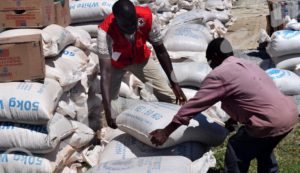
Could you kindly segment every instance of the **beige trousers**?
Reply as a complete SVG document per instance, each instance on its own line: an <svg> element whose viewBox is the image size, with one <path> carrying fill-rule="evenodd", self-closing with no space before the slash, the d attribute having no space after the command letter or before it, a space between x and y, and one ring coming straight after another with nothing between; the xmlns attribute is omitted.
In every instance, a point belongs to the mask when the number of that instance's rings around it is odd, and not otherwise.
<svg viewBox="0 0 300 173"><path fill-rule="evenodd" d="M153 59L149 58L147 61L141 64L135 64L127 66L123 69L117 69L112 67L112 71L111 73L112 77L111 86L111 107L112 117L114 118L128 107L127 105L132 105L133 102L127 99L118 98L120 88L122 79L124 75L127 71L130 71L144 83L146 83L149 87L153 88L153 94L157 97L159 101L171 103L176 103L176 98L171 88L169 87L168 82L162 75L158 63L155 63ZM107 127L104 111L101 114L101 127Z"/></svg>
<svg viewBox="0 0 300 173"><path fill-rule="evenodd" d="M171 88L169 87L168 82L162 75L159 67L158 65L160 64L155 63L153 59L149 58L146 62L139 64L134 64L127 66L123 69L120 69L112 68L112 79L111 88L112 86L111 93L112 99L117 99L120 88L122 79L127 70L128 71L132 73L137 77L144 83L146 83L149 87L153 89L153 94L157 97L159 101L173 103L175 103L176 99L174 94Z"/></svg>

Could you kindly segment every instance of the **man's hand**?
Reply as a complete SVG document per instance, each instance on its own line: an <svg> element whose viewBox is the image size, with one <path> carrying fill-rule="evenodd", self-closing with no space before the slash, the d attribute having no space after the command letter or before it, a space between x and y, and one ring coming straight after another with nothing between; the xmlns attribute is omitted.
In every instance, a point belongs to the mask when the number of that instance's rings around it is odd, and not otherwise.
<svg viewBox="0 0 300 173"><path fill-rule="evenodd" d="M154 145L159 146L159 145L163 145L168 138L169 136L166 131L167 130L162 129L158 129L153 131L149 134L153 137L151 137L151 141Z"/></svg>
<svg viewBox="0 0 300 173"><path fill-rule="evenodd" d="M186 97L177 83L172 82L177 80L176 79L175 74L172 78L171 75L173 73L173 69L170 57L163 43L160 44L156 45L157 44L152 45L155 52L160 63L168 78L172 87L171 87L176 97L176 103L180 105L181 105L185 104L187 100Z"/></svg>
<svg viewBox="0 0 300 173"><path fill-rule="evenodd" d="M108 108L106 104L102 104L104 105L105 114L105 118L108 126L114 129L115 129L117 128L116 119L112 118L112 113L110 107L110 105Z"/></svg>
<svg viewBox="0 0 300 173"><path fill-rule="evenodd" d="M178 84L174 84L172 87L172 89L176 97L176 104L182 105L186 103L187 101L187 99L185 95L181 89Z"/></svg>
<svg viewBox="0 0 300 173"><path fill-rule="evenodd" d="M116 120L111 118L109 118L108 120L107 118L107 123L110 128L117 129L118 127L116 123Z"/></svg>

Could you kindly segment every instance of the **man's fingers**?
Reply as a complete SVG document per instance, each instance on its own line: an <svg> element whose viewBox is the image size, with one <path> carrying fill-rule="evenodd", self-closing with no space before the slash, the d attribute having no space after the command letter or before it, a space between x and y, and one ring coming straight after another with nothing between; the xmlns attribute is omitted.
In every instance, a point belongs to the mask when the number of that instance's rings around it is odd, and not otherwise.
<svg viewBox="0 0 300 173"><path fill-rule="evenodd" d="M152 137L151 140L152 144L156 145L157 147L159 144L158 140L154 137Z"/></svg>
<svg viewBox="0 0 300 173"><path fill-rule="evenodd" d="M162 145L162 142L158 139L156 137L152 137L151 140L152 144L154 144L156 146Z"/></svg>
<svg viewBox="0 0 300 173"><path fill-rule="evenodd" d="M152 136L155 135L156 134L156 130L153 131L148 134ZM150 138L152 139L154 137Z"/></svg>

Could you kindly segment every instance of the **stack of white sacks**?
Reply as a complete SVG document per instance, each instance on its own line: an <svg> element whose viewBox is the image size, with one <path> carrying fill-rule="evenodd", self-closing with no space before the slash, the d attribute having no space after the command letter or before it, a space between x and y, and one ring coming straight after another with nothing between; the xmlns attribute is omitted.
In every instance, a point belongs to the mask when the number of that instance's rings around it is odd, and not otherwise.
<svg viewBox="0 0 300 173"><path fill-rule="evenodd" d="M166 35L164 41L172 59L177 59L183 57L188 57L197 59L199 61L205 61L203 51L205 51L207 44L213 37L223 36L227 31L228 26L232 25L233 19L231 12L232 3L231 0L209 0L205 1L201 0L163 0L157 1L145 0L137 0L139 1L131 0L135 5L149 6L153 12L160 20L161 27ZM112 11L111 8L115 1L116 0L72 0L70 3L71 25L75 27L79 27L89 32L92 38L93 42L95 42L97 35L97 29L102 20ZM179 39L183 40L181 43L174 45L174 41Z"/></svg>
<svg viewBox="0 0 300 173"><path fill-rule="evenodd" d="M93 167L89 172L143 172L146 170L160 172L170 172L170 170L178 172L207 172L210 167L214 166L215 162L213 154L209 147L221 145L227 135L227 131L219 125L228 119L228 117L225 112L221 110L219 102L204 113L210 119L199 116L191 122L189 126L178 129L171 137L164 146L160 147L153 146L149 140L149 132L155 129L164 127L172 118L180 106L158 102L158 100L152 93L150 88L133 75L128 72L123 79L119 95L121 96L119 102L125 111L118 115L117 122L119 129L113 130L107 127L102 128L101 139L102 147L97 166ZM224 36L228 26L232 25L233 19L230 13L231 3L226 1L220 1L215 0L206 2L194 1L134 1L135 4L150 6L154 13L159 19L164 37L164 43L172 59L175 73L180 84L189 99L193 97L205 76L209 73L211 69L208 65L205 58L205 53L208 42L217 37ZM112 11L106 11L108 6L112 6L115 1L97 0L84 0L80 1L71 1L71 9L72 26L84 29L91 34L92 40L96 39L98 26L104 18L103 14L108 14ZM76 165L74 163L63 171L75 171ZM184 167L174 169L174 165L181 165L185 162ZM130 102L128 98L136 100ZM78 15L81 15L80 20L78 20ZM74 10L80 10L80 14ZM161 75L165 77L163 70ZM92 19L97 23L90 22ZM128 108L128 104L133 106ZM93 14L94 10L98 12Z"/></svg>
<svg viewBox="0 0 300 173"><path fill-rule="evenodd" d="M43 40L43 52L46 59L46 77L45 82L26 82L2 83L1 105L3 112L0 117L1 124L0 130L14 129L19 131L13 132L3 137L8 140L0 144L1 151L13 148L20 148L28 150L27 155L8 154L13 152L2 153L0 163L5 172L17 172L21 169L30 172L62 172L67 173L86 172L88 168L93 167L89 172L142 172L146 170L163 173L173 171L180 172L205 172L216 163L210 147L221 145L227 135L227 131L221 126L229 118L218 103L203 113L204 117L198 116L192 120L189 126L184 126L175 131L165 145L159 148L153 146L149 140L149 132L158 128L163 128L172 118L180 106L157 102L158 100L152 93L148 86L129 73L125 75L121 86L119 103L124 111L116 118L119 129L115 130L106 127L101 129L100 139L102 144L93 146L89 144L102 123L100 118L101 102L99 66L98 57L94 52L98 25L111 11L111 7L115 1L101 0L70 1L72 26L64 27L56 25L51 25L43 29L11 29L0 33L0 37L5 37L36 33L41 33ZM231 1L213 0L202 1L190 0L162 0L160 1L134 1L135 4L149 5L159 19L164 37L164 43L172 59L175 73L182 88L189 100L196 93L203 79L211 70L205 59L205 53L208 42L217 37L224 36L233 19L230 13ZM132 168L127 171L124 167Z"/></svg>
<svg viewBox="0 0 300 173"><path fill-rule="evenodd" d="M284 29L275 32L269 37L266 32L262 31L260 39L261 42L265 41L268 43L266 49L267 52L271 58L274 63L276 68L270 69L266 71L273 80L277 86L283 93L287 95L294 96L298 106L299 113L300 115L300 96L299 98L300 92L300 47L299 43L300 39L300 23L295 19L291 19L287 16L285 25Z"/></svg>
<svg viewBox="0 0 300 173"><path fill-rule="evenodd" d="M81 0L77 1L75 0L71 0L70 3L70 8L71 22L72 26L75 26L83 29L87 31L93 38L97 37L97 30L98 26L101 22L112 10L112 5L117 1L115 0Z"/></svg>
<svg viewBox="0 0 300 173"><path fill-rule="evenodd" d="M190 121L189 126L182 126L172 133L166 143L161 146L156 146L151 143L149 133L154 130L164 128L172 119L175 114L179 110L180 106L172 104L160 102L142 102L135 105L119 114L116 120L119 129L115 130L108 128L103 128L102 142L105 146L100 156L98 165L90 169L88 172L118 173L129 172L147 172L167 173L171 171L178 173L203 173L207 172L209 168L215 166L216 162L212 152L210 151L210 147L217 146L223 143L228 133L226 129L208 117L204 116L206 112L201 115L200 114Z"/></svg>
<svg viewBox="0 0 300 173"><path fill-rule="evenodd" d="M121 96L119 103L127 108L130 101L124 98L137 99L135 104L118 115L117 122L119 129L115 130L108 128L102 128L101 141L103 147L97 165L88 171L91 172L145 172L146 170L157 172L170 172L170 168L173 172L207 172L210 167L214 166L215 160L210 147L221 145L227 135L227 131L219 125L226 121L228 117L225 112L221 110L219 102L203 113L207 118L199 116L191 121L189 126L184 126L173 133L171 137L166 144L159 148L151 144L150 139L149 132L155 129L164 127L172 118L180 106L158 102L158 100L152 93L150 88L130 73L124 76L119 95ZM207 2L189 1L158 1L152 2L144 1L134 2L135 4L146 5L150 6L155 14L159 19L164 37L164 43L170 55L173 62L174 70L179 82L188 98L193 97L205 76L209 73L211 69L208 65L205 58L205 53L208 42L217 37L224 36L228 26L232 25L233 19L230 13L231 4L216 0ZM101 21L94 25L94 30L87 29L91 24L84 24L94 17L88 16L85 21L81 20L80 27L76 17L72 17L72 26L79 27L88 31L93 39L96 39L97 27ZM72 1L70 6L81 3L86 5L76 5L86 11L85 14L89 14L89 10L94 11L90 8L102 8L101 5L94 6L88 4L92 1ZM75 171L76 165L73 164L63 171ZM106 1L94 0L95 4L108 5ZM173 166L178 164L185 165L179 169ZM71 7L71 15L74 14ZM180 42L173 40L181 40ZM161 75L165 75L163 71Z"/></svg>
<svg viewBox="0 0 300 173"><path fill-rule="evenodd" d="M4 31L0 33L0 38L15 36L35 34L38 33L42 35L43 43L43 53L46 59L46 76L44 80L39 82L28 81L24 82L15 82L1 83L0 87L2 90L0 97L1 101L0 133L1 137L0 148L2 152L0 165L0 172L61 172L73 154L84 149L88 148L90 141L95 137L95 133L93 129L99 128L99 116L101 109L101 95L99 95L99 90L93 89L92 84L96 81L99 69L98 57L87 49L91 44L91 36L85 31L77 28L67 27L65 28L55 24L47 26L43 29L13 29ZM22 152L17 155L16 151Z"/></svg>

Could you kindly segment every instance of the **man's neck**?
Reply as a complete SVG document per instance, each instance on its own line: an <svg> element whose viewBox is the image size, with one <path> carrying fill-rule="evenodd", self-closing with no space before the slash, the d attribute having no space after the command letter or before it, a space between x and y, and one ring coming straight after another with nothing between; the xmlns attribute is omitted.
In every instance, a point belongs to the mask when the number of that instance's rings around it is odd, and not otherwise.
<svg viewBox="0 0 300 173"><path fill-rule="evenodd" d="M129 41L129 42L134 43L135 37L135 33L131 34L124 34L125 36Z"/></svg>

